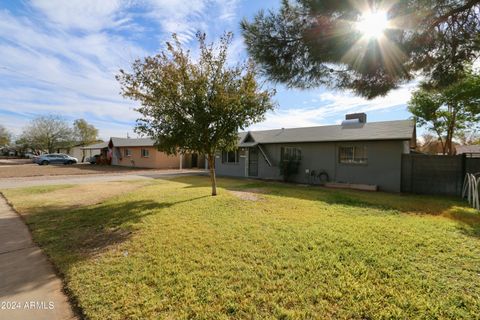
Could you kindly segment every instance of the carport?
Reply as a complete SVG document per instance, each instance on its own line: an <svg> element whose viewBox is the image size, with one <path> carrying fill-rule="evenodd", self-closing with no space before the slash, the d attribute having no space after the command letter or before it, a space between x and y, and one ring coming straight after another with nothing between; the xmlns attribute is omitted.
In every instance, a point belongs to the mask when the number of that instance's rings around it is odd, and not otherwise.
<svg viewBox="0 0 480 320"><path fill-rule="evenodd" d="M108 143L106 142L100 142L102 143L98 143L82 147L81 148L83 155L81 162L84 162L85 158L91 157L96 155L100 155L102 154L102 150L108 151Z"/></svg>

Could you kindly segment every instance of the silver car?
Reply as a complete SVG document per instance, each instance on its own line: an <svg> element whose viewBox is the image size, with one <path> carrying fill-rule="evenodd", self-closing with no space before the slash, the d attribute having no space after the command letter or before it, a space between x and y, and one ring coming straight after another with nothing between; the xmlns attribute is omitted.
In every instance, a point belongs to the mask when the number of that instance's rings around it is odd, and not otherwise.
<svg viewBox="0 0 480 320"><path fill-rule="evenodd" d="M58 154L44 154L34 158L32 162L39 164L39 165L58 164L74 164L78 162L78 159L65 154L60 154L56 153Z"/></svg>

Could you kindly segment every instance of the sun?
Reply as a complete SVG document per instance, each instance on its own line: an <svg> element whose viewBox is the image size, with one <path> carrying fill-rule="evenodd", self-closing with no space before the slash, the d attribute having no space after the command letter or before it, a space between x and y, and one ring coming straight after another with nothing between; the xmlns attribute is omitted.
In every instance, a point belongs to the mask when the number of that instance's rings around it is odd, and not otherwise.
<svg viewBox="0 0 480 320"><path fill-rule="evenodd" d="M383 35L385 31L389 26L389 22L387 17L387 13L382 11L372 11L362 14L359 20L356 24L356 28L366 37L376 39Z"/></svg>

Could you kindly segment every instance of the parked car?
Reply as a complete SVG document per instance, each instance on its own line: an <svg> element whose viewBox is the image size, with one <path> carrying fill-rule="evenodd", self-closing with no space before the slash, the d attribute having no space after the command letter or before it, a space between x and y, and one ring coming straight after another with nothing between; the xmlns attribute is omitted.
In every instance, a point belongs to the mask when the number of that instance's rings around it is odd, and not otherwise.
<svg viewBox="0 0 480 320"><path fill-rule="evenodd" d="M89 162L91 164L97 164L100 157L100 155L98 154L91 157L88 157L86 160L86 162Z"/></svg>
<svg viewBox="0 0 480 320"><path fill-rule="evenodd" d="M29 152L28 152L24 154L24 157L29 159L33 159L35 156L33 153Z"/></svg>
<svg viewBox="0 0 480 320"><path fill-rule="evenodd" d="M44 154L37 157L33 158L34 163L36 163L40 165L57 164L74 164L78 162L78 159L65 154Z"/></svg>

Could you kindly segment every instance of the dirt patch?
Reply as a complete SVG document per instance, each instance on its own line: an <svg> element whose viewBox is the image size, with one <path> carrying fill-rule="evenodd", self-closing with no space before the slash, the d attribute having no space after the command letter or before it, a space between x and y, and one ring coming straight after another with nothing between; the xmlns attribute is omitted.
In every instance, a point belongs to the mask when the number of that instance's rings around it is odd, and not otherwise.
<svg viewBox="0 0 480 320"><path fill-rule="evenodd" d="M115 166L82 164L72 165L50 165L42 166L30 163L28 164L20 164L0 165L0 178L19 178L23 177L46 176L69 175L99 174L118 173L123 173L154 170L152 169L138 168Z"/></svg>
<svg viewBox="0 0 480 320"><path fill-rule="evenodd" d="M113 182L70 186L50 192L40 193L34 195L26 189L27 192L18 196L16 200L18 204L17 209L23 213L27 213L22 206L24 202L26 207L31 207L34 203L38 209L30 210L34 212L47 210L46 208L55 210L86 206L101 203L112 197L129 192L149 184L152 182L146 181L129 181L128 183L124 182Z"/></svg>
<svg viewBox="0 0 480 320"><path fill-rule="evenodd" d="M253 189L235 190L230 190L230 193L239 198L243 200L254 201L258 201L263 199L264 198L260 195L266 192L264 191L266 190L251 188Z"/></svg>
<svg viewBox="0 0 480 320"><path fill-rule="evenodd" d="M8 158L0 158L0 166L10 166L14 165L31 164L33 160L29 159L24 159L14 158L15 159Z"/></svg>

